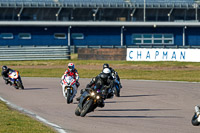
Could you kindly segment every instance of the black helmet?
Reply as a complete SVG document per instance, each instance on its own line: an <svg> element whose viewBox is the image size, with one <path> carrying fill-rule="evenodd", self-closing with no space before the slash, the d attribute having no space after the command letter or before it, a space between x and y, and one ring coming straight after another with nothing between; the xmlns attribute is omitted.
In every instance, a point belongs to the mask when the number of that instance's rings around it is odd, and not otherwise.
<svg viewBox="0 0 200 133"><path fill-rule="evenodd" d="M2 69L4 71L6 71L8 69L7 66L3 66Z"/></svg>
<svg viewBox="0 0 200 133"><path fill-rule="evenodd" d="M103 63L103 70L105 68L109 68L109 64L105 63L104 65Z"/></svg>

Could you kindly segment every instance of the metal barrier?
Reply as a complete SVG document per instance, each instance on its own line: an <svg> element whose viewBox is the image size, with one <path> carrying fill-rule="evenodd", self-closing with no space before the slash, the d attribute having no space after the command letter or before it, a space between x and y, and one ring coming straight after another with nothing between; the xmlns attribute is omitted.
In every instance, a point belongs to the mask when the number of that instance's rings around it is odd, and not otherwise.
<svg viewBox="0 0 200 133"><path fill-rule="evenodd" d="M92 46L86 45L84 46L70 46L71 52L72 53L76 53L78 52L78 48L98 48L96 49L101 48L161 48L172 49L176 48L174 49L200 49L200 46L196 45L195 47L195 45L191 46L191 45L186 46L172 45L139 45L125 46L127 45L123 46L107 45L108 46L98 45Z"/></svg>
<svg viewBox="0 0 200 133"><path fill-rule="evenodd" d="M70 59L70 47L66 46L9 46L5 47L0 47L0 59L1 61L8 60L49 60L66 59Z"/></svg>

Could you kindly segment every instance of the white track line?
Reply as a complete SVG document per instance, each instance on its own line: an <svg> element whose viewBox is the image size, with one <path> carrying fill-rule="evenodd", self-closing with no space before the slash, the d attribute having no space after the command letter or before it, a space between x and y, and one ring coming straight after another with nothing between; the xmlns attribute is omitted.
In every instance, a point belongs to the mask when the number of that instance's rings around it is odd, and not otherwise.
<svg viewBox="0 0 200 133"><path fill-rule="evenodd" d="M22 108L16 105L11 103L0 96L0 100L6 103L6 104L12 108L13 108L21 112L29 115L46 124L50 126L60 133L68 133L66 131L59 126L53 123L52 123L45 119L39 116L32 112Z"/></svg>

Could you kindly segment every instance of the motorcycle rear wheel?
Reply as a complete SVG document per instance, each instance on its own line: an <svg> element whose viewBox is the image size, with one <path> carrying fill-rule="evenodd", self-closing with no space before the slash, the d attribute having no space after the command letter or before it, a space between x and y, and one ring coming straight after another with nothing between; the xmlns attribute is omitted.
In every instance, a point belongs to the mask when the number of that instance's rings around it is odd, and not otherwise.
<svg viewBox="0 0 200 133"><path fill-rule="evenodd" d="M85 101L85 102L83 106L83 108L80 114L81 117L83 117L87 114L93 103L93 99L91 99L88 101L89 100Z"/></svg>
<svg viewBox="0 0 200 133"><path fill-rule="evenodd" d="M17 81L16 83L16 87L15 88L17 89L22 88L20 89L24 89L24 87L20 81Z"/></svg>
<svg viewBox="0 0 200 133"><path fill-rule="evenodd" d="M191 122L193 126L199 126L200 124L197 120L196 113L195 113L192 118Z"/></svg>
<svg viewBox="0 0 200 133"><path fill-rule="evenodd" d="M114 91L115 93L115 94L116 97L120 97L120 93L119 90L117 90L116 86Z"/></svg>

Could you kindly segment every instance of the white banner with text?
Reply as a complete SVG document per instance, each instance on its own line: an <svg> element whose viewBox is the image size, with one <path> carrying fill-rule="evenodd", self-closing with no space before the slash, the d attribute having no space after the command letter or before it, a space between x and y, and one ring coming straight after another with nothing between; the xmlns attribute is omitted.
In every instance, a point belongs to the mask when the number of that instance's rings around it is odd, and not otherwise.
<svg viewBox="0 0 200 133"><path fill-rule="evenodd" d="M138 48L127 48L127 55L126 60L129 61L175 61L192 62L200 62L200 49L160 49L152 48L154 49Z"/></svg>

